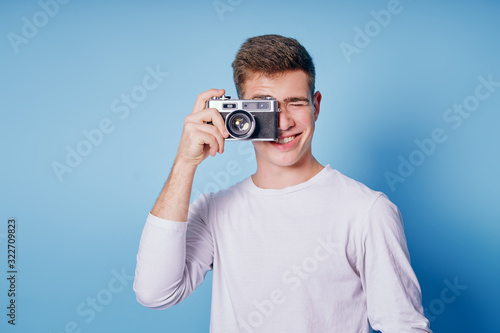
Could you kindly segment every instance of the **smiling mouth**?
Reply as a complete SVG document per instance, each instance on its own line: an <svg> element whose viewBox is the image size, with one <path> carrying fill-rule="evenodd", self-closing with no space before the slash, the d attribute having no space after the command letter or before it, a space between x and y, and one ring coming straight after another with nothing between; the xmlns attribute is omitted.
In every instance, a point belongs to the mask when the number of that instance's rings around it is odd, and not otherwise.
<svg viewBox="0 0 500 333"><path fill-rule="evenodd" d="M279 144L286 144L292 141L296 138L302 134L300 133L286 137L279 138L276 142L275 140L274 143Z"/></svg>
<svg viewBox="0 0 500 333"><path fill-rule="evenodd" d="M291 141L295 138L295 135L291 136L282 138L279 138L276 142L279 144L285 144Z"/></svg>

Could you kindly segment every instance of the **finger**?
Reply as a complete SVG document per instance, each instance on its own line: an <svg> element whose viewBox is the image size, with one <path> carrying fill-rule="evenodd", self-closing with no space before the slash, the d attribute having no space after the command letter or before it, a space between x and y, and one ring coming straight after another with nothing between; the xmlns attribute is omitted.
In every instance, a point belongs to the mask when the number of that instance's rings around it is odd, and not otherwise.
<svg viewBox="0 0 500 333"><path fill-rule="evenodd" d="M223 153L224 149L224 139L219 130L219 129L212 125L206 124L198 124L196 125L195 125L197 130L200 132L210 135L217 141L217 146L218 146L216 150L220 153Z"/></svg>
<svg viewBox="0 0 500 333"><path fill-rule="evenodd" d="M207 124L188 123L185 128L186 130L186 137L190 137L192 141L199 145L206 144L210 144L214 148L216 152L222 153L224 146L224 140L219 131L215 126ZM201 137L204 140L199 141ZM215 141L216 145L213 145Z"/></svg>
<svg viewBox="0 0 500 333"><path fill-rule="evenodd" d="M208 145L210 148L210 154L211 156L215 156L216 152L222 153L220 151L221 147L219 146L219 142L214 135L209 134L211 133L204 132L200 130L197 137L198 138L198 142L197 143L201 145Z"/></svg>
<svg viewBox="0 0 500 333"><path fill-rule="evenodd" d="M217 128L223 137L226 138L230 135L229 134L226 129L225 122L222 116L219 111L215 109L206 109L209 110L212 114L212 116L211 121L216 128L217 126Z"/></svg>
<svg viewBox="0 0 500 333"><path fill-rule="evenodd" d="M210 90L203 92L198 95L193 109L193 113L195 113L205 109L206 103L209 99L215 96L219 97L223 95L226 91L223 89L210 89Z"/></svg>
<svg viewBox="0 0 500 333"><path fill-rule="evenodd" d="M188 115L185 120L187 123L191 122L199 124L202 123L209 123L218 129L221 135L226 139L230 134L226 131L224 119L223 118L218 110L213 108L209 108L211 109L206 109L199 112Z"/></svg>

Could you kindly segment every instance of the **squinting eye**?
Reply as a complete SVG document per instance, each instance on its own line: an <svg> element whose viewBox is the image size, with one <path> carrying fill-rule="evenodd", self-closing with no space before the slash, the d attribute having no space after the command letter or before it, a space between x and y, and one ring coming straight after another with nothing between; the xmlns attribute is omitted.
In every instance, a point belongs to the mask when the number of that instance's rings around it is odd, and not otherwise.
<svg viewBox="0 0 500 333"><path fill-rule="evenodd" d="M290 104L290 106L295 107L303 107L309 105L306 103L292 103L294 104Z"/></svg>

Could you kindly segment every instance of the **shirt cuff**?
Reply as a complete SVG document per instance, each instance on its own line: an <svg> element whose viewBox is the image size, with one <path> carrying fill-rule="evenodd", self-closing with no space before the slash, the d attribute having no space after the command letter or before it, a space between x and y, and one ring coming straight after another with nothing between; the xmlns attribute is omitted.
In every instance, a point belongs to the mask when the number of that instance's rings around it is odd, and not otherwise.
<svg viewBox="0 0 500 333"><path fill-rule="evenodd" d="M177 231L186 231L187 229L187 222L183 222L173 221L165 219L155 216L150 213L149 212L147 219L146 224L149 224L165 229Z"/></svg>

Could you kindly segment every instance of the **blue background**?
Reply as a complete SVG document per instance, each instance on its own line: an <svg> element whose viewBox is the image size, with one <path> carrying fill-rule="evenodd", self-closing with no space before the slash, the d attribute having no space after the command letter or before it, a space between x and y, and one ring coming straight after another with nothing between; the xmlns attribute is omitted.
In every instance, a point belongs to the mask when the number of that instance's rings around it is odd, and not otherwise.
<svg viewBox="0 0 500 333"><path fill-rule="evenodd" d="M174 1L73 1L50 8L51 16L39 13L44 7L36 1L0 1L1 134L0 243L2 272L0 282L1 331L57 333L66 331L99 332L208 332L212 276L184 302L166 311L149 310L139 305L131 288L139 239L146 218L167 177L176 152L184 117L190 112L197 94L211 88L225 88L230 96L235 94L230 65L240 44L250 36L273 33L297 38L313 56L317 72L316 88L324 94L312 150L320 162L387 194L402 212L412 263L421 285L424 305L432 318L431 328L436 332L497 332L500 263L499 228L499 132L500 86L455 128L443 118L447 109L473 95L481 77L500 82L500 2L490 1L400 1L400 12L392 15L389 23L377 30L371 11L387 10L388 1L226 1L225 12L218 13L212 0ZM256 169L250 143L227 143L225 154L205 160L196 175L193 193L225 187L247 177ZM7 218L17 218L17 249L18 287L16 328L7 325ZM52 163L66 164L67 146L74 150L86 140L82 131L96 129L106 117L113 127L80 163L58 179ZM112 103L126 93L139 92L148 67L168 73L129 114L113 112ZM397 175L401 157L408 160L413 152L413 158L422 157L412 173L391 188L385 177L387 171ZM430 155L417 154L415 141L428 139L435 128L443 129L447 141L436 144ZM355 45L356 29L372 29L369 43L347 58L340 43ZM37 34L24 27L26 38L22 44L11 43L14 34L23 39L23 25L38 23ZM454 294L445 290L449 282L468 287ZM102 306L93 308L87 303L98 297ZM237 171L230 175L225 168L237 162ZM454 299L444 303L442 293Z"/></svg>

